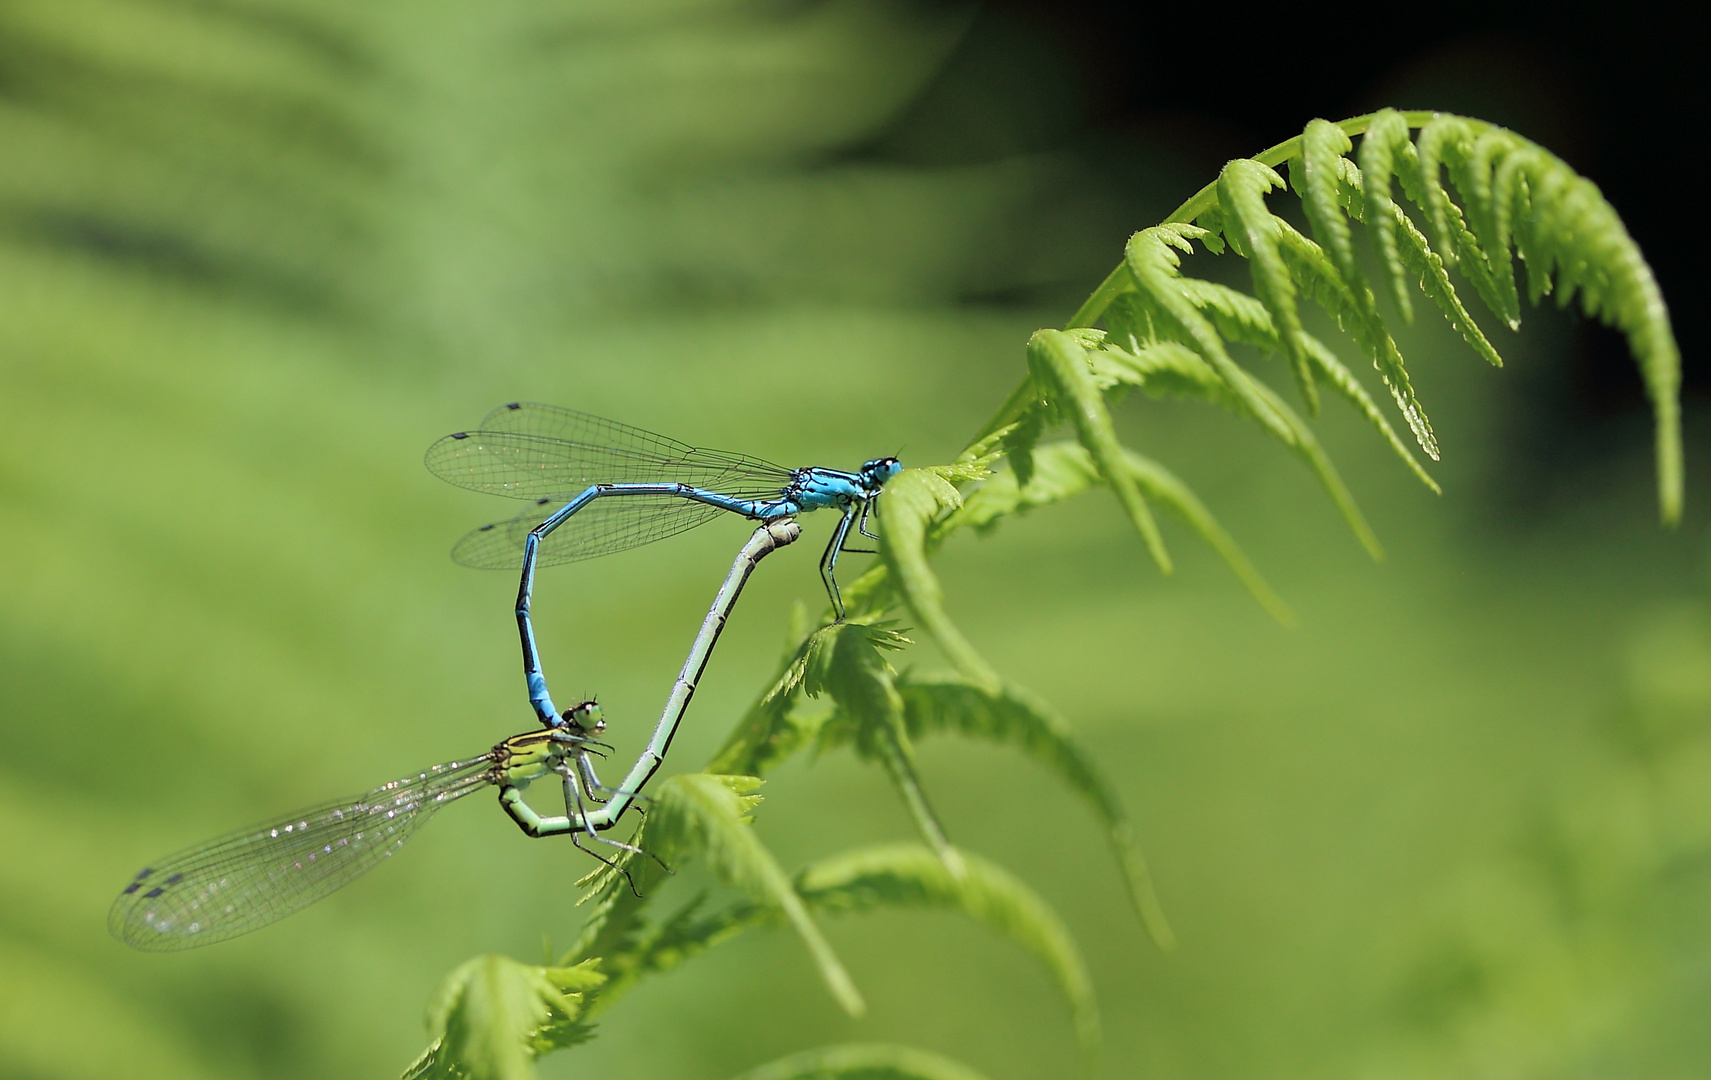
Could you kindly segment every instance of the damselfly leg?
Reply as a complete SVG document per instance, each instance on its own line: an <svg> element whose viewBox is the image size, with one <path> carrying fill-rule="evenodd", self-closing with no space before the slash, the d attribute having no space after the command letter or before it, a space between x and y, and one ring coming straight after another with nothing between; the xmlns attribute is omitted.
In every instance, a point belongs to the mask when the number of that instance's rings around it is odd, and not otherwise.
<svg viewBox="0 0 1711 1080"><path fill-rule="evenodd" d="M589 819L577 779L570 769L564 768L560 771L567 813L586 825L583 830L573 830L570 835L573 843L578 849L600 861L624 877L633 895L640 899L642 895L627 867L584 846L581 837L585 834L592 840L610 845L632 854L641 855L649 854L637 846L603 836L587 823ZM669 874L671 869L656 858Z"/></svg>

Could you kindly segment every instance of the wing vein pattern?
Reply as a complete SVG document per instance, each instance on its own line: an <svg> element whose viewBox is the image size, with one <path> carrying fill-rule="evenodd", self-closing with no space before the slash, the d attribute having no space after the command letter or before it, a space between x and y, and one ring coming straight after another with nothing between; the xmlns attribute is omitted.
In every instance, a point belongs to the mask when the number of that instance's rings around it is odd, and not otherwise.
<svg viewBox="0 0 1711 1080"><path fill-rule="evenodd" d="M689 445L636 427L562 407L536 403L511 403L489 412L479 429L440 439L428 451L424 462L432 473L455 485L490 494L531 500L533 505L509 520L485 525L465 535L452 549L458 563L481 569L517 569L526 535L567 501L594 484L680 483L741 499L777 499L794 478L794 472L760 458ZM545 539L537 555L537 565L556 565L622 551L683 532L715 518L724 511L693 501L665 495L635 495L594 500Z"/></svg>
<svg viewBox="0 0 1711 1080"><path fill-rule="evenodd" d="M281 820L240 830L169 857L139 873L111 909L108 925L117 938L142 951L173 951L236 937L299 911L367 872L401 847L441 807L490 784L491 753L471 760L445 763L376 788L355 799L325 803Z"/></svg>

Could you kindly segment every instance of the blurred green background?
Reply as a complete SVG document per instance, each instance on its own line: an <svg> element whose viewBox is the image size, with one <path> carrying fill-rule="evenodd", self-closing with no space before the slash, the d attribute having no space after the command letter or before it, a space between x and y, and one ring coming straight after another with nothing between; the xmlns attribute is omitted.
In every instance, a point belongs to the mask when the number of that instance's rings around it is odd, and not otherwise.
<svg viewBox="0 0 1711 1080"><path fill-rule="evenodd" d="M1373 103L1454 108L1518 126L1602 180L1664 149L1599 141L1548 41L1473 35L1362 58L1334 94L1249 92L1262 123L1179 104L1235 94L1238 75L1190 63L1158 110L1111 105L1109 60L1137 19L1083 3L1078 26L1027 10L858 2L317 3L312 0L17 0L0 8L0 874L0 1079L394 1076L422 1047L421 1011L442 973L481 951L533 959L577 933L574 882L591 864L567 845L527 841L482 797L448 812L400 858L306 913L251 937L186 955L136 955L106 936L108 902L143 861L246 822L474 752L527 727L506 575L462 571L445 554L457 535L510 509L436 482L419 465L427 443L510 398L553 401L783 462L846 465L886 452L923 464L952 455L1019 377L1027 332L1060 322L1118 257L1126 232L1154 222L1233 157ZM1511 368L1492 372L1430 325L1403 339L1447 452L1436 500L1333 405L1323 434L1392 554L1371 565L1299 465L1234 420L1178 405L1126 404L1131 441L1191 481L1303 617L1300 630L1279 630L1182 529L1170 532L1180 572L1161 581L1109 499L1090 497L952 544L939 561L953 613L989 659L1070 715L1130 803L1182 945L1163 957L1143 940L1093 821L1042 772L1010 753L947 741L922 747L922 769L953 837L1012 868L1060 908L1088 956L1104 1003L1110 1077L1692 1077L1711 1069L1711 618L1702 488L1676 533L1656 528L1644 413L1608 337L1548 311L1498 341ZM839 1014L787 933L740 938L622 1001L591 1044L546 1061L544 1076L717 1078L826 1040L902 1040L958 1057L1002 1080L1066 1073L1074 1052L1065 1008L1021 952L952 917L903 913L828 924L873 1010L859 1023ZM668 544L545 574L537 605L547 664L562 700L599 694L621 750L638 749L744 525L725 521ZM744 600L667 768L698 768L771 673L794 601L818 602L816 520L809 541L771 560ZM779 772L758 825L787 866L911 830L881 775L837 756Z"/></svg>

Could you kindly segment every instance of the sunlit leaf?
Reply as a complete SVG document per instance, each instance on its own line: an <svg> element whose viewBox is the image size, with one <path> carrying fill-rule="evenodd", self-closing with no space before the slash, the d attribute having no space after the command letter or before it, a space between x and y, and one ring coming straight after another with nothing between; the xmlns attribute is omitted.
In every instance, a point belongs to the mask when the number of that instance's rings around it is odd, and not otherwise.
<svg viewBox="0 0 1711 1080"><path fill-rule="evenodd" d="M1001 680L951 620L944 606L942 587L927 562L929 527L943 514L961 505L961 495L943 479L919 470L907 470L888 484L885 496L884 527L881 552L888 574L913 616L917 626L926 632L964 676L979 684L996 686Z"/></svg>
<svg viewBox="0 0 1711 1080"><path fill-rule="evenodd" d="M767 771L811 742L817 733L819 716L805 716L794 709L798 691L819 650L823 649L827 634L836 632L834 627L826 627L805 636L785 660L775 681L751 706L706 767L706 771L716 774L764 776Z"/></svg>
<svg viewBox="0 0 1711 1080"><path fill-rule="evenodd" d="M446 976L429 1007L428 1024L432 1041L427 1052L404 1072L405 1080L425 1080L440 1077L474 1080L534 1080L534 1059L541 1053L587 1040L589 1031L580 1023L584 994L597 989L605 979L592 964L571 968L551 968L521 964L504 956L481 956L466 962Z"/></svg>
<svg viewBox="0 0 1711 1080"><path fill-rule="evenodd" d="M1261 248L1253 269L1260 301L1286 331L1279 343L1288 354L1292 304L1267 250L1281 250L1292 282L1310 282L1317 297L1373 358L1422 446L1435 455L1436 444L1386 332L1355 282L1347 281L1336 265L1345 258L1339 226L1324 224L1335 252L1330 257L1264 208L1263 197L1272 180L1261 169L1303 159L1308 144L1325 169L1309 216L1333 214L1333 202L1364 215L1404 322L1413 314L1404 279L1411 274L1456 330L1490 363L1497 355L1459 300L1444 270L1458 267L1492 311L1514 328L1520 324L1511 248L1523 257L1534 301L1557 287L1579 295L1584 312L1623 331L1643 374L1654 411L1660 512L1666 524L1679 519L1682 481L1678 402L1680 360L1669 317L1652 272L1612 207L1591 184L1546 150L1506 129L1467 117L1388 110L1332 125L1314 122L1312 140L1302 135L1265 151L1189 198L1164 225L1139 232L1131 239L1123 266L1109 275L1070 323L1088 326L1133 291L1154 317L1173 324L1175 340L1194 349L1240 394L1242 381L1212 324L1190 311L1180 289L1180 256L1190 237L1219 252L1226 236L1244 257ZM1390 195L1393 177L1426 213L1434 240L1428 244ZM1328 128L1363 136L1359 166L1326 155L1343 144ZM1250 396L1252 414L1285 441L1294 441L1288 424ZM1466 203L1466 211L1449 194L1452 185ZM1411 126L1421 129L1415 142L1407 137Z"/></svg>
<svg viewBox="0 0 1711 1080"><path fill-rule="evenodd" d="M962 861L931 806L914 766L914 753L905 720L903 702L897 691L896 674L882 652L899 648L908 640L888 628L848 622L827 631L828 636L835 634L835 646L824 651L825 664L810 668L803 690L813 696L828 695L838 707L819 733L822 748L849 743L864 758L878 762L886 771L922 837L954 876L964 873Z"/></svg>
<svg viewBox="0 0 1711 1080"><path fill-rule="evenodd" d="M783 870L758 838L748 820L753 805L752 794L760 785L759 779L705 774L685 774L673 777L658 787L643 835L648 850L669 864L693 854L706 860L722 880L743 890L757 901L777 908L801 937L834 999L852 1016L860 1016L866 1008L849 975L813 921Z"/></svg>
<svg viewBox="0 0 1711 1080"><path fill-rule="evenodd" d="M899 685L911 731L918 737L947 731L1013 746L1043 764L1082 797L1106 827L1108 839L1123 871L1132 902L1154 940L1162 948L1169 948L1175 939L1157 899L1147 867L1121 799L1080 742L1069 723L1040 698L1017 686L1008 686L995 695L954 678L912 676Z"/></svg>
<svg viewBox="0 0 1711 1080"><path fill-rule="evenodd" d="M1281 221L1266 208L1265 197L1269 190L1286 186L1272 169L1250 160L1239 159L1229 162L1219 176L1219 204L1226 223L1225 238L1237 243L1237 252L1248 259L1256 291L1279 329L1278 340L1290 364L1309 415L1317 415L1318 399L1311 366L1299 341L1303 332L1295 300L1295 283L1281 251Z"/></svg>
<svg viewBox="0 0 1711 1080"><path fill-rule="evenodd" d="M1286 222L1277 225L1278 248L1293 279L1368 355L1422 449L1436 461L1440 451L1429 420L1419 401L1397 345L1379 319L1370 294L1357 298L1352 288L1343 281L1322 250Z"/></svg>
<svg viewBox="0 0 1711 1080"><path fill-rule="evenodd" d="M1132 236L1125 249L1125 265L1137 287L1135 292L1155 321L1168 325L1174 338L1197 352L1243 401L1251 415L1276 436L1293 445L1294 437L1289 425L1277 414L1270 401L1252 392L1251 381L1229 355L1213 323L1204 316L1182 290L1180 268L1181 254L1191 252L1193 238L1208 244L1215 236L1206 229L1182 223L1143 230Z"/></svg>
<svg viewBox="0 0 1711 1080"><path fill-rule="evenodd" d="M1092 376L1083 344L1064 332L1039 330L1029 341L1028 354L1030 371L1036 382L1051 385L1061 410L1068 414L1080 442L1088 451L1110 489L1141 536L1159 569L1169 574L1172 565L1152 515L1137 485L1122 464L1122 447L1116 435L1110 415Z"/></svg>
<svg viewBox="0 0 1711 1080"><path fill-rule="evenodd" d="M859 910L906 905L953 908L996 931L1034 954L1052 975L1070 1005L1085 1070L1090 1076L1096 1069L1101 1038L1098 1008L1090 977L1074 941L1058 916L1034 891L1000 867L972 853L962 852L964 872L952 875L935 852L916 844L895 844L859 849L805 868L796 879L804 899L826 910Z"/></svg>
<svg viewBox="0 0 1711 1080"><path fill-rule="evenodd" d="M1352 150L1352 141L1342 129L1322 119L1313 119L1303 131L1301 156L1292 163L1291 174L1316 239L1357 301L1371 299L1353 247L1348 208L1341 194L1343 155Z"/></svg>
<svg viewBox="0 0 1711 1080"><path fill-rule="evenodd" d="M1393 202L1391 180L1398 170L1411 161L1417 174L1417 155L1409 136L1408 120L1400 113L1388 107L1374 115L1359 147L1359 167L1362 174L1362 190L1365 213L1364 220L1388 282L1391 299L1405 323L1413 322L1412 298L1397 241L1397 219L1406 220L1406 214ZM1441 257L1437 265L1444 266Z"/></svg>

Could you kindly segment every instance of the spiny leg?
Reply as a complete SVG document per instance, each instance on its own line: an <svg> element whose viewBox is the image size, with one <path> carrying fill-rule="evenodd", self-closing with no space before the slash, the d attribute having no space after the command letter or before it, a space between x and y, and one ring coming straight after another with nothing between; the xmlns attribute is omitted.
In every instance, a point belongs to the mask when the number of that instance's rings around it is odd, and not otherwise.
<svg viewBox="0 0 1711 1080"><path fill-rule="evenodd" d="M652 798L638 791L629 791L605 785L599 781L592 768L592 763L583 758L578 762L583 775L584 786L603 791L610 795L621 795L644 802L651 802ZM655 861L667 874L675 874L674 870L655 854L637 846L601 836L590 830L590 834L593 838L635 854L645 855ZM633 806L638 816L645 816L645 810L640 806ZM603 802L594 798L591 790L585 794L590 801ZM568 786L571 777L566 773L565 778ZM578 791L578 797L585 793Z"/></svg>
<svg viewBox="0 0 1711 1080"><path fill-rule="evenodd" d="M576 812L579 820L583 822L586 833L593 840L613 846L634 855L644 855L654 860L669 874L676 873L657 856L638 846L603 836L590 824L582 806L583 794L568 767L563 767L561 773L567 797L575 799L577 804ZM619 793L617 789L601 786L605 791ZM635 891L633 879L630 880L632 891ZM633 793L631 797L642 797L637 793ZM625 876L629 878L628 870L624 870ZM567 801L567 812L570 807ZM578 841L577 846L582 847Z"/></svg>
<svg viewBox="0 0 1711 1080"><path fill-rule="evenodd" d="M596 791L608 794L619 794L618 790L603 784L598 778L594 770L592 761L588 753L578 753L576 757L577 769L581 779L581 785L585 790L586 798L591 802L604 806L608 800L597 796Z"/></svg>
<svg viewBox="0 0 1711 1080"><path fill-rule="evenodd" d="M842 622L847 614L835 578L835 568L838 555L856 514L854 507L846 511L839 523L821 559L820 567L822 578L832 603L836 622Z"/></svg>
<svg viewBox="0 0 1711 1080"><path fill-rule="evenodd" d="M603 806L608 800L599 798L593 793L597 791L610 796L626 796L632 799L649 802L653 799L638 790L629 790L604 784L595 773L592 762L587 754L578 754L577 758L579 771L586 798ZM641 807L637 807L637 812L642 813Z"/></svg>
<svg viewBox="0 0 1711 1080"><path fill-rule="evenodd" d="M868 531L866 527L869 513L873 505L873 499L862 502L862 508L857 524L858 531L865 537L878 541L880 538ZM840 547L842 552L864 554L879 554L878 549L866 549L851 547L846 543Z"/></svg>
<svg viewBox="0 0 1711 1080"><path fill-rule="evenodd" d="M571 771L564 769L561 773L567 816L571 818L573 826L570 832L572 842L578 849L600 861L624 877L632 892L638 899L643 898L631 874L625 866L584 846L580 838L583 831L595 840L611 844L625 850L639 853L640 849L633 846L599 836L589 823L581 792ZM574 826L578 821L582 824L581 831Z"/></svg>
<svg viewBox="0 0 1711 1080"><path fill-rule="evenodd" d="M868 531L867 526L869 515L874 505L876 496L864 501L858 524L858 530L862 536L878 541L880 537Z"/></svg>

